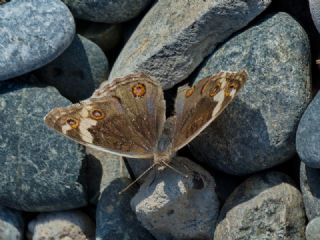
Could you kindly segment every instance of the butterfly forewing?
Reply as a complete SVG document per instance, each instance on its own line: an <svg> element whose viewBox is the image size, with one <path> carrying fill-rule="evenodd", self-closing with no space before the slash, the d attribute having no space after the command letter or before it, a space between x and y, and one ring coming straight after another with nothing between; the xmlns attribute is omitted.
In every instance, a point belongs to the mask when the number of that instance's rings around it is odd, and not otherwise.
<svg viewBox="0 0 320 240"><path fill-rule="evenodd" d="M176 124L175 126L173 140L173 152L178 150L187 144L194 138L216 118L232 100L243 85L247 78L247 74L246 71L240 71L238 72L221 72L213 76L202 79L198 83L191 87L187 86L183 86L178 89L177 97L175 103Z"/></svg>
<svg viewBox="0 0 320 240"><path fill-rule="evenodd" d="M156 82L142 73L128 75L123 78L116 79L110 83L105 85L96 91L91 98L65 108L57 108L52 110L45 118L47 125L70 138L82 144L104 151L135 158L147 158L152 157L158 139L162 131L165 120L165 103L161 86Z"/></svg>

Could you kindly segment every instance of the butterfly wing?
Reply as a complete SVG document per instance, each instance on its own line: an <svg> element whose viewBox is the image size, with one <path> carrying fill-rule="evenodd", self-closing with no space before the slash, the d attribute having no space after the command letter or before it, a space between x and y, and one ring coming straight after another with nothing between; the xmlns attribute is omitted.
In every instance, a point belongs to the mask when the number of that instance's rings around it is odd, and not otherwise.
<svg viewBox="0 0 320 240"><path fill-rule="evenodd" d="M245 82L247 78L247 74L245 70L237 72L221 72L213 76L202 79L195 85L191 87L187 86L183 86L178 89L177 97L175 103L176 122L173 137L173 150L176 151L180 149L187 144L194 138L214 120L226 107L233 99Z"/></svg>
<svg viewBox="0 0 320 240"><path fill-rule="evenodd" d="M66 136L84 145L104 151L124 156L135 158L148 158L152 157L158 139L162 131L165 120L165 105L162 88L159 84L143 73L129 75L123 78L116 79L110 83L95 91L92 97L79 103L63 108L56 108L50 111L45 118L46 124Z"/></svg>

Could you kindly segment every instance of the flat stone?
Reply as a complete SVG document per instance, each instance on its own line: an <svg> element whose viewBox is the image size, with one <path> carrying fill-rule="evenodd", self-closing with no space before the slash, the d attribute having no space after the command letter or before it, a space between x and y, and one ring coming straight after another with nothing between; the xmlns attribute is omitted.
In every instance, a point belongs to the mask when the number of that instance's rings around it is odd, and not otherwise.
<svg viewBox="0 0 320 240"><path fill-rule="evenodd" d="M214 237L215 240L221 240L230 239L235 240L246 239L250 240L271 239L296 240L304 240L305 216L301 194L297 188L292 185L292 180L285 174L278 172L270 172L251 177L241 184L229 197L226 201L221 211Z"/></svg>
<svg viewBox="0 0 320 240"><path fill-rule="evenodd" d="M31 71L49 63L63 52L70 44L73 38L75 30L74 21L72 15L66 6L59 0L39 0L35 1L17 0L12 0L1 5L0 10L0 21L1 25L0 40L0 80L4 80L18 76Z"/></svg>
<svg viewBox="0 0 320 240"><path fill-rule="evenodd" d="M139 15L152 1L152 0L98 0L93 1L91 0L83 0L79 1L71 0L62 0L71 10L75 17L95 22L116 23L127 21Z"/></svg>
<svg viewBox="0 0 320 240"><path fill-rule="evenodd" d="M238 175L248 174L272 167L289 159L295 154L295 136L298 123L311 98L310 61L310 52L307 35L299 24L286 13L278 13L266 17L245 31L233 37L210 56L200 69L195 81L223 70L236 71L242 69L247 70L249 77L244 87L236 98L216 120L201 134L190 143L191 151L198 160L227 173Z"/></svg>
<svg viewBox="0 0 320 240"><path fill-rule="evenodd" d="M319 240L320 238L320 217L318 217L309 222L306 228L306 240Z"/></svg>
<svg viewBox="0 0 320 240"><path fill-rule="evenodd" d="M47 213L43 213L39 214L36 218L29 223L28 227L29 233L32 237L32 240L54 239L69 240L95 240L95 226L92 220L85 214L76 210L72 210L74 211L70 211Z"/></svg>
<svg viewBox="0 0 320 240"><path fill-rule="evenodd" d="M59 135L48 128L43 121L44 116L54 107L63 106L70 104L70 102L61 96L55 88L41 85L22 83L28 81L25 79L2 82L0 88L0 170L0 204L9 207L26 211L51 211L62 210L84 206L87 202L85 188L85 180L82 167L85 155L82 147L70 140L64 137Z"/></svg>
<svg viewBox="0 0 320 240"><path fill-rule="evenodd" d="M0 207L0 240L23 240L24 230L24 222L20 212L8 208L2 207Z"/></svg>
<svg viewBox="0 0 320 240"><path fill-rule="evenodd" d="M303 163L301 163L300 168L300 185L303 196L306 214L309 220L311 220L317 217L320 217L320 169L316 169L308 167Z"/></svg>
<svg viewBox="0 0 320 240"><path fill-rule="evenodd" d="M72 43L63 54L53 61L40 69L36 73L40 80L57 88L62 95L73 102L77 102L90 97L95 89L98 88L101 83L107 79L109 68L108 60L101 49L93 42L79 35L76 35Z"/></svg>
<svg viewBox="0 0 320 240"><path fill-rule="evenodd" d="M152 240L154 239L150 233L140 225L134 213L130 208L130 200L136 192L136 188L131 188L120 195L118 193L130 184L131 180L127 178L119 178L113 180L104 190L98 203L96 217L96 240L115 240L119 239L134 240Z"/></svg>
<svg viewBox="0 0 320 240"><path fill-rule="evenodd" d="M300 121L296 135L296 146L298 154L300 158L307 166L315 168L320 168L320 151L319 147L320 141L320 135L319 126L317 123L320 116L320 93L319 91L310 104L307 109L304 113Z"/></svg>
<svg viewBox="0 0 320 240"><path fill-rule="evenodd" d="M137 193L131 201L131 207L135 212L139 221L147 229L159 240L180 239L212 239L215 226L219 211L219 201L215 189L215 182L213 178L209 173L199 166L186 158L181 157L177 157L169 164L179 171L188 176L186 177L169 168L161 169L156 169L148 175Z"/></svg>
<svg viewBox="0 0 320 240"><path fill-rule="evenodd" d="M267 8L271 0L260 1L256 0L248 1L244 1L236 0L231 2L226 0L208 1L163 0L156 3L143 19L121 52L110 74L109 79L124 76L130 73L141 71L147 73L159 80L165 89L169 88L181 81L187 78L190 74L201 62L217 45L225 40L233 33L244 27L254 18Z"/></svg>

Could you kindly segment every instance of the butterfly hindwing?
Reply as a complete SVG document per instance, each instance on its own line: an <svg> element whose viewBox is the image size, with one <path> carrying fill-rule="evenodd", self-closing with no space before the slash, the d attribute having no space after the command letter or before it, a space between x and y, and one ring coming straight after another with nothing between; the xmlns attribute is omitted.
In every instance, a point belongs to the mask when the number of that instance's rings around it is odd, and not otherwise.
<svg viewBox="0 0 320 240"><path fill-rule="evenodd" d="M44 118L47 125L70 138L82 144L101 150L124 156L136 158L148 158L152 157L158 139L161 134L165 120L165 105L162 88L158 83L140 72L136 74L131 74L123 78L116 79L110 83L95 91L92 97L77 104L74 104L68 107L54 109Z"/></svg>
<svg viewBox="0 0 320 240"><path fill-rule="evenodd" d="M214 120L225 108L232 100L243 85L247 78L247 74L246 71L240 71L238 72L221 72L213 76L202 79L198 83L191 87L187 86L183 86L179 88L175 102L175 110L176 122L173 137L173 152L178 150L187 144L194 138Z"/></svg>

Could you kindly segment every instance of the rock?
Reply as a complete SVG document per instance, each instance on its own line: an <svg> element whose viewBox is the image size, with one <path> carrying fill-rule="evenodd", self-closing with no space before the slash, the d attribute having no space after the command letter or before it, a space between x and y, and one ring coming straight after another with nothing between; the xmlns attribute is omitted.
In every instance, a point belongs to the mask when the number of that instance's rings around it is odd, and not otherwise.
<svg viewBox="0 0 320 240"><path fill-rule="evenodd" d="M83 36L97 44L104 52L108 52L110 51L119 45L119 43L122 43L122 27L120 24L116 24L112 25L104 23L99 23L84 21L79 21L79 25L77 27L77 31Z"/></svg>
<svg viewBox="0 0 320 240"><path fill-rule="evenodd" d="M193 70L200 64L204 57L208 55L218 44L225 40L233 33L244 27L254 18L267 8L272 0L259 1L255 0L245 1L236 0L231 2L226 0L212 1L190 1L180 0L176 1L164 0L156 3L143 19L134 33L126 44L118 58L110 74L109 80L135 72L142 71L154 77L159 80L164 88L167 89L188 77Z"/></svg>
<svg viewBox="0 0 320 240"><path fill-rule="evenodd" d="M90 218L82 212L78 211L66 211L64 212L42 213L37 216L37 218L30 222L28 226L28 229L32 236L32 240L54 239L73 240L95 240L95 228L94 224Z"/></svg>
<svg viewBox="0 0 320 240"><path fill-rule="evenodd" d="M116 0L97 0L93 1L89 0L76 1L72 0L62 0L70 9L75 16L75 17L95 22L116 23L127 21L139 15L153 0L124 0L120 1Z"/></svg>
<svg viewBox="0 0 320 240"><path fill-rule="evenodd" d="M129 178L130 176L124 163L122 157L112 154L105 152L99 151L92 148L87 147L86 151L88 159L87 162L87 168L86 172L88 181L91 184L88 184L88 194L91 202L96 204L103 190L109 186L113 180L120 178L125 177Z"/></svg>
<svg viewBox="0 0 320 240"><path fill-rule="evenodd" d="M133 240L150 240L154 239L151 234L140 225L136 218L135 214L130 208L130 200L136 191L132 187L121 195L117 194L123 189L130 184L131 180L127 178L119 178L113 180L104 190L102 194L99 202L97 208L97 213L96 220L97 224L96 235L96 240L116 240L120 239Z"/></svg>
<svg viewBox="0 0 320 240"><path fill-rule="evenodd" d="M251 177L241 184L229 197L222 208L214 236L214 240L231 239L235 240L244 239L272 239L295 240L304 240L305 214L301 195L297 188L293 186L290 178L285 174L278 172L270 172L261 174Z"/></svg>
<svg viewBox="0 0 320 240"><path fill-rule="evenodd" d="M186 158L181 157L177 157L169 164L179 171L188 176L188 178L168 168L161 170L155 170L149 174L145 181L141 186L139 191L134 197L131 202L131 206L136 213L138 219L146 229L148 229L158 240L177 239L212 239L214 229L218 215L219 209L219 202L215 190L215 182L212 176L199 166Z"/></svg>
<svg viewBox="0 0 320 240"><path fill-rule="evenodd" d="M314 168L320 168L320 151L319 147L320 141L320 135L319 126L317 123L320 116L320 93L319 91L310 104L307 109L304 113L300 121L296 135L296 145L297 151L301 160L308 166Z"/></svg>
<svg viewBox="0 0 320 240"><path fill-rule="evenodd" d="M67 7L58 0L44 0L30 1L12 0L1 5L0 12L1 25L0 42L0 53L1 57L0 66L0 80L4 80L18 76L38 68L50 62L62 53L70 44L73 38L75 30L74 20Z"/></svg>
<svg viewBox="0 0 320 240"><path fill-rule="evenodd" d="M55 86L60 92L64 96L73 102L77 102L90 97L95 89L99 87L100 83L106 81L108 72L108 61L102 50L94 43L87 39L77 34L72 43L66 51L56 59L39 70L37 74L40 79L48 84Z"/></svg>
<svg viewBox="0 0 320 240"><path fill-rule="evenodd" d="M196 77L196 81L204 77L223 70L234 71L244 69L248 70L249 78L244 87L236 98L219 117L190 144L192 153L198 160L227 173L238 175L244 175L272 167L289 159L295 154L295 134L299 119L306 108L311 96L310 63L310 53L307 36L299 24L291 17L285 13L278 13L267 17L245 31L235 36L213 53L202 66Z"/></svg>
<svg viewBox="0 0 320 240"><path fill-rule="evenodd" d="M87 202L85 188L85 180L83 172L83 168L84 152L82 147L68 139L50 130L45 124L43 120L44 116L54 107L67 105L71 103L61 96L55 88L42 85L28 84L23 84L24 79L7 81L0 84L0 175L0 204L6 206L16 209L27 211L49 211L62 210L84 206Z"/></svg>
<svg viewBox="0 0 320 240"><path fill-rule="evenodd" d="M309 0L309 5L312 18L315 25L319 33L320 33L320 2L316 0Z"/></svg>
<svg viewBox="0 0 320 240"><path fill-rule="evenodd" d="M306 240L319 240L320 238L320 217L318 217L309 222L306 228Z"/></svg>
<svg viewBox="0 0 320 240"><path fill-rule="evenodd" d="M8 208L2 207L0 207L0 240L23 240L23 236L24 224L23 219L21 215L18 211L12 210Z"/></svg>
<svg viewBox="0 0 320 240"><path fill-rule="evenodd" d="M305 164L301 163L300 170L300 185L303 196L306 214L309 220L311 220L317 217L320 217L320 169L316 169L307 167Z"/></svg>

